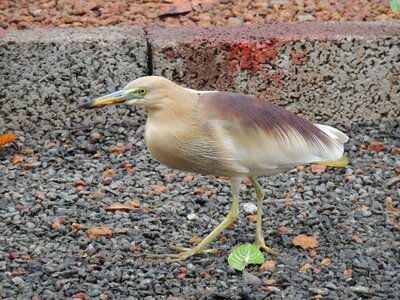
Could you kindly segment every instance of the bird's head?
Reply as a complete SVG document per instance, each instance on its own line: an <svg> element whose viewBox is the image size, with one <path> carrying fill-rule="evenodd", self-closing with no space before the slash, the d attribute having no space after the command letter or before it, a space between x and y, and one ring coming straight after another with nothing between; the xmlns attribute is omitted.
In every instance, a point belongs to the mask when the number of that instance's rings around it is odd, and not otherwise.
<svg viewBox="0 0 400 300"><path fill-rule="evenodd" d="M165 78L158 76L145 76L137 79L131 82L125 87L118 91L87 102L80 106L80 108L90 109L99 108L106 106L119 104L132 105L142 107L146 109L151 109L161 105L164 98L168 95L168 91L177 86L174 83Z"/></svg>

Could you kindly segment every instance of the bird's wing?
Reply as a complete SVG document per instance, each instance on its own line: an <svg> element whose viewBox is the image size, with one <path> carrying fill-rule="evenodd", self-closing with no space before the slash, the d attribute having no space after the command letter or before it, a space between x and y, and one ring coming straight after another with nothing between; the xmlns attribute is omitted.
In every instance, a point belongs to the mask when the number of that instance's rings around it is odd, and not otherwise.
<svg viewBox="0 0 400 300"><path fill-rule="evenodd" d="M343 143L347 141L347 136L334 128L324 125L315 125L309 121L267 101L253 97L240 94L223 92L210 92L206 93L199 93L199 103L202 119L209 132L217 132L221 141L221 146L225 148L227 155L227 159L235 159L242 166L252 170L272 170L313 162L339 159L343 153Z"/></svg>

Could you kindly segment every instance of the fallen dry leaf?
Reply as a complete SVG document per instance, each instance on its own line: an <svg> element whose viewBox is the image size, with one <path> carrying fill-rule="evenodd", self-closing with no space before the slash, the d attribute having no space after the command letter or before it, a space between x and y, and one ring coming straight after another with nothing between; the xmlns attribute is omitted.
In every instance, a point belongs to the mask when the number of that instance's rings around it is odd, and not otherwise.
<svg viewBox="0 0 400 300"><path fill-rule="evenodd" d="M348 277L351 277L353 273L353 270L351 269L347 269L344 271L344 275Z"/></svg>
<svg viewBox="0 0 400 300"><path fill-rule="evenodd" d="M117 234L127 234L128 230L126 229L116 229L115 232Z"/></svg>
<svg viewBox="0 0 400 300"><path fill-rule="evenodd" d="M194 177L192 175L189 175L185 176L183 180L186 182L191 182L192 181Z"/></svg>
<svg viewBox="0 0 400 300"><path fill-rule="evenodd" d="M226 243L228 240L226 236L223 236L219 239L219 243L222 244L226 244Z"/></svg>
<svg viewBox="0 0 400 300"><path fill-rule="evenodd" d="M400 148L395 147L393 148L392 148L390 152L391 154L396 156L399 155L400 155Z"/></svg>
<svg viewBox="0 0 400 300"><path fill-rule="evenodd" d="M312 269L312 265L308 263L305 264L301 267L299 271L303 273L307 272L308 270Z"/></svg>
<svg viewBox="0 0 400 300"><path fill-rule="evenodd" d="M305 169L305 167L301 165L300 165L296 167L296 170L300 172L303 172Z"/></svg>
<svg viewBox="0 0 400 300"><path fill-rule="evenodd" d="M326 172L327 166L323 165L312 164L311 167L311 172L314 173L322 173Z"/></svg>
<svg viewBox="0 0 400 300"><path fill-rule="evenodd" d="M185 267L181 267L179 270L180 274L179 272L178 279L184 279L186 276L187 269Z"/></svg>
<svg viewBox="0 0 400 300"><path fill-rule="evenodd" d="M121 147L117 146L115 146L111 147L108 151L109 153L118 154L122 154L128 150L132 149L132 144L128 144Z"/></svg>
<svg viewBox="0 0 400 300"><path fill-rule="evenodd" d="M133 199L130 204L131 205L134 207L135 207L139 208L140 206L140 201L137 199Z"/></svg>
<svg viewBox="0 0 400 300"><path fill-rule="evenodd" d="M273 260L269 260L265 262L261 265L260 270L264 271L268 271L271 272L275 270L276 266L276 262Z"/></svg>
<svg viewBox="0 0 400 300"><path fill-rule="evenodd" d="M319 244L315 237L311 236L303 235L297 235L292 241L293 245L301 247L304 251L305 250L316 248L320 245Z"/></svg>
<svg viewBox="0 0 400 300"><path fill-rule="evenodd" d="M137 207L136 207L131 204L114 203L104 208L107 211L130 211L128 210L135 211L139 211L142 209Z"/></svg>
<svg viewBox="0 0 400 300"><path fill-rule="evenodd" d="M197 236L194 236L190 238L189 241L190 244L197 244L201 242L203 240Z"/></svg>
<svg viewBox="0 0 400 300"><path fill-rule="evenodd" d="M248 214L247 219L249 223L255 223L257 220L257 215L253 214L254 215L249 215Z"/></svg>
<svg viewBox="0 0 400 300"><path fill-rule="evenodd" d="M21 258L22 260L27 261L31 259L32 258L28 255L22 255Z"/></svg>
<svg viewBox="0 0 400 300"><path fill-rule="evenodd" d="M83 229L84 226L82 224L76 223L72 223L71 226L72 231L76 232Z"/></svg>
<svg viewBox="0 0 400 300"><path fill-rule="evenodd" d="M93 227L89 229L86 232L89 238L93 238L102 237L111 238L112 236L112 231L110 227Z"/></svg>
<svg viewBox="0 0 400 300"><path fill-rule="evenodd" d="M321 265L327 266L331 264L331 259L327 258L325 258L321 260Z"/></svg>
<svg viewBox="0 0 400 300"><path fill-rule="evenodd" d="M194 189L194 193L198 195L200 195L204 194L204 189L202 188L197 187Z"/></svg>
<svg viewBox="0 0 400 300"><path fill-rule="evenodd" d="M81 179L76 179L74 183L76 187L77 186L86 186L86 183Z"/></svg>
<svg viewBox="0 0 400 300"><path fill-rule="evenodd" d="M80 292L72 296L72 298L77 299L85 300L89 300L89 296L85 293L84 292Z"/></svg>
<svg viewBox="0 0 400 300"><path fill-rule="evenodd" d="M373 141L375 142L373 142L368 146L368 150L371 151L383 151L385 148L384 144L381 142Z"/></svg>
<svg viewBox="0 0 400 300"><path fill-rule="evenodd" d="M279 227L277 230L278 234L291 234L293 233L293 229L289 227L281 226L283 227Z"/></svg>
<svg viewBox="0 0 400 300"><path fill-rule="evenodd" d="M167 188L164 186L151 185L151 188L155 191L162 193L166 193L167 192Z"/></svg>
<svg viewBox="0 0 400 300"><path fill-rule="evenodd" d="M189 0L174 0L173 3L165 5L166 6L161 7L160 12L159 10L158 16L162 16L180 14L187 13L192 11L191 1Z"/></svg>
<svg viewBox="0 0 400 300"><path fill-rule="evenodd" d="M275 285L276 281L275 279L268 279L264 281L264 284L268 286L271 286Z"/></svg>
<svg viewBox="0 0 400 300"><path fill-rule="evenodd" d="M358 236L357 235L353 235L352 238L352 240L359 244L363 244L363 240Z"/></svg>
<svg viewBox="0 0 400 300"><path fill-rule="evenodd" d="M14 140L17 137L16 134L7 134L0 136L0 147L1 147L8 143L12 143L16 144Z"/></svg>
<svg viewBox="0 0 400 300"><path fill-rule="evenodd" d="M109 169L105 171L104 171L102 175L104 177L109 177L117 174L118 172L117 170L113 169Z"/></svg>
<svg viewBox="0 0 400 300"><path fill-rule="evenodd" d="M23 149L19 152L23 155L28 156L33 154L33 150L31 149Z"/></svg>
<svg viewBox="0 0 400 300"><path fill-rule="evenodd" d="M20 156L15 156L13 159L12 163L15 165L21 164L23 162L23 158Z"/></svg>
<svg viewBox="0 0 400 300"><path fill-rule="evenodd" d="M61 224L59 220L56 220L56 221L52 223L51 227L54 229L56 229L60 228Z"/></svg>
<svg viewBox="0 0 400 300"><path fill-rule="evenodd" d="M369 210L369 206L365 205L362 205L360 209L362 210L360 211L368 211Z"/></svg>
<svg viewBox="0 0 400 300"><path fill-rule="evenodd" d="M393 212L400 213L400 209L394 208L392 205L392 199L391 197L387 197L386 200L386 207L389 211Z"/></svg>
<svg viewBox="0 0 400 300"><path fill-rule="evenodd" d="M310 252L309 250L309 256L312 258L318 255L316 251L315 250L311 250Z"/></svg>

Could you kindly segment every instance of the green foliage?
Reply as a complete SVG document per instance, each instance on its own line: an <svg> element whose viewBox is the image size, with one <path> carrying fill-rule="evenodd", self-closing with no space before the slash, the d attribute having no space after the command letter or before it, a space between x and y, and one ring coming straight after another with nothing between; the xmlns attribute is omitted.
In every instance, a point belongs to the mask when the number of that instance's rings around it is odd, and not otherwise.
<svg viewBox="0 0 400 300"><path fill-rule="evenodd" d="M390 8L391 6L392 11L398 13L400 9L400 0L389 0Z"/></svg>
<svg viewBox="0 0 400 300"><path fill-rule="evenodd" d="M230 266L239 271L243 271L245 267L249 264L263 264L265 261L264 257L259 248L252 244L246 244L241 246L234 249L230 254L228 258L228 262Z"/></svg>

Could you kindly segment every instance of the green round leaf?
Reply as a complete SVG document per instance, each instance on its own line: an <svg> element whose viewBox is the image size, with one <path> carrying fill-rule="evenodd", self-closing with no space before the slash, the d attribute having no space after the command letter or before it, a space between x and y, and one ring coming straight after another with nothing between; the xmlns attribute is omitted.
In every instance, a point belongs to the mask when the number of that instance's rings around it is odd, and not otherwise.
<svg viewBox="0 0 400 300"><path fill-rule="evenodd" d="M234 249L230 254L228 258L228 262L230 266L239 271L243 271L246 265L251 264L263 264L265 261L265 259L259 248L252 244L246 244L241 246Z"/></svg>

